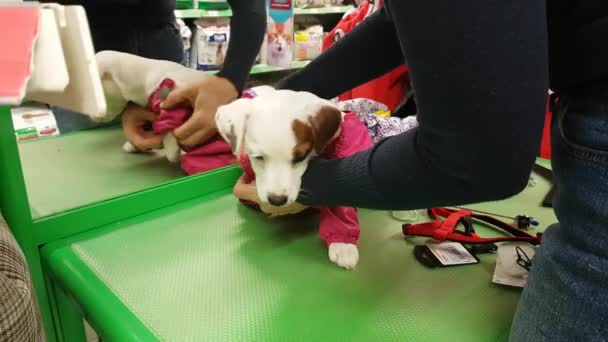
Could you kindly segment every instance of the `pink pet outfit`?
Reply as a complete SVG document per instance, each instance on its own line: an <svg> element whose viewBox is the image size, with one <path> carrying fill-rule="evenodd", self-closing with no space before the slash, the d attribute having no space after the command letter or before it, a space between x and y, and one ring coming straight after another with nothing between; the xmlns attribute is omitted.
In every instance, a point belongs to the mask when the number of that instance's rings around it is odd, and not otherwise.
<svg viewBox="0 0 608 342"><path fill-rule="evenodd" d="M336 207L316 207L320 212L320 236L327 245L336 242L357 244L360 230L356 208L340 206ZM339 134L318 158L331 159L346 157L367 149L372 146L372 140L366 127L357 116L348 112L344 117ZM195 174L207 171L235 163L235 159L229 146L219 135L205 144L187 151L185 155L181 156L181 167L188 174ZM165 79L150 97L148 107L152 111L160 114L153 124L155 134L166 134L178 127L190 117L192 111L187 108L177 108L169 110L160 110L160 104L175 85L171 79ZM241 154L239 161L245 175L245 181L250 182L256 179L247 154ZM244 91L243 98L255 98L254 90ZM257 204L243 201L244 204L254 207L259 208Z"/></svg>
<svg viewBox="0 0 608 342"><path fill-rule="evenodd" d="M203 145L190 149L185 150L186 154L182 155L180 160L182 170L189 175L205 172L236 163L236 160L229 145L218 135L217 135ZM159 114L153 125L153 129L156 134L165 135L181 125L191 116L191 110L183 107L166 110L160 110L160 104L168 94L175 86L175 82L168 78L163 80L156 90L151 94L148 104L148 109Z"/></svg>
<svg viewBox="0 0 608 342"><path fill-rule="evenodd" d="M319 227L321 239L329 246L332 243L336 242L356 244L358 240L360 231L356 208L350 207L339 206L335 207L316 207L320 212L320 222ZM367 149L372 146L372 141L367 129L355 114L347 113L344 117L339 136L331 143L319 157L323 159L332 159L346 157ZM243 152L239 159L240 164L243 169L246 176L245 181L253 181L255 176L248 157ZM258 206L255 204L244 202L248 205L252 205L256 207Z"/></svg>

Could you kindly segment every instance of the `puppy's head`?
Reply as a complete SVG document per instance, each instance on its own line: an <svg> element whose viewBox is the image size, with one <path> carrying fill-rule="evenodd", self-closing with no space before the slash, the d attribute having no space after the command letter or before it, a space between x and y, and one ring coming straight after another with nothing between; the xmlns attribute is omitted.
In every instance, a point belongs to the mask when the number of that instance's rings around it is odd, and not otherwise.
<svg viewBox="0 0 608 342"><path fill-rule="evenodd" d="M309 93L280 90L260 95L254 99L241 99L219 109L216 118L218 129L220 133L238 155L239 151L244 151L248 156L255 174L258 196L264 203L279 206L292 204L297 198L301 185L301 178L311 158L321 153L337 133L342 121L342 113L332 104Z"/></svg>

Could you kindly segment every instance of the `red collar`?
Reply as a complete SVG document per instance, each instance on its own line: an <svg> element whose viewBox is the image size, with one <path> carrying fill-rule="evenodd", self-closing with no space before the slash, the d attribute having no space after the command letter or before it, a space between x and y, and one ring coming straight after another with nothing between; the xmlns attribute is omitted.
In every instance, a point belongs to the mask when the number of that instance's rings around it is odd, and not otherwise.
<svg viewBox="0 0 608 342"><path fill-rule="evenodd" d="M414 236L424 236L433 238L439 241L443 241L447 240L470 244L487 244L499 242L514 241L521 241L528 242L534 245L540 244L542 234L540 233L535 236L530 235L525 231L487 215L475 214L468 210L457 210L445 208L434 208L428 210L428 215L435 221L417 224L404 224L402 228L403 234ZM472 218L486 223L511 235L491 238L483 238L477 235L473 228ZM461 223L464 227L464 232L456 229ZM438 219L443 216L445 220Z"/></svg>

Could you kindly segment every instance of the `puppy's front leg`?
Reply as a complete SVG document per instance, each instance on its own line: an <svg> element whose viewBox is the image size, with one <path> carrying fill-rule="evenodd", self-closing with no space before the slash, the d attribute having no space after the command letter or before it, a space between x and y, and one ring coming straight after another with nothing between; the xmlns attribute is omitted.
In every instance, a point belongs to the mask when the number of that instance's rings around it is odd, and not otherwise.
<svg viewBox="0 0 608 342"><path fill-rule="evenodd" d="M328 253L330 261L346 269L353 269L357 265L359 258L359 254L357 246L349 243L344 243L336 242L329 245Z"/></svg>
<svg viewBox="0 0 608 342"><path fill-rule="evenodd" d="M359 253L356 244L359 238L360 230L356 209L351 207L320 207L320 235L322 239L328 247L328 254L330 261L346 269L352 269L357 265L359 258Z"/></svg>
<svg viewBox="0 0 608 342"><path fill-rule="evenodd" d="M132 142L127 141L123 144L122 148L125 152L130 153L136 153L140 151L131 143Z"/></svg>
<svg viewBox="0 0 608 342"><path fill-rule="evenodd" d="M170 162L175 163L179 161L181 154L181 150L177 141L176 137L171 133L167 133L163 139L163 148L165 152L166 157Z"/></svg>

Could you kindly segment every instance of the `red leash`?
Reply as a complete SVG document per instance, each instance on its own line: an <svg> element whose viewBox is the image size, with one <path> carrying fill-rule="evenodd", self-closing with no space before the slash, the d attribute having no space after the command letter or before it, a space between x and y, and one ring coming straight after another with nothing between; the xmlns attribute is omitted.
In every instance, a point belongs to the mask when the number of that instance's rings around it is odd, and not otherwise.
<svg viewBox="0 0 608 342"><path fill-rule="evenodd" d="M423 236L430 237L439 241L446 241L446 240L470 244L488 244L500 242L515 241L521 241L528 242L534 245L540 244L542 234L540 233L535 236L529 234L525 231L514 226L501 221L491 216L473 213L469 210L457 210L445 208L433 208L428 210L429 217L435 221L417 224L405 224L402 226L403 234L414 236ZM477 235L473 228L472 218L489 224L499 229L511 235L491 238L484 238ZM461 223L464 228L464 232L456 229ZM444 220L440 220L441 216Z"/></svg>

